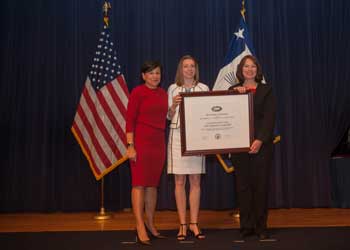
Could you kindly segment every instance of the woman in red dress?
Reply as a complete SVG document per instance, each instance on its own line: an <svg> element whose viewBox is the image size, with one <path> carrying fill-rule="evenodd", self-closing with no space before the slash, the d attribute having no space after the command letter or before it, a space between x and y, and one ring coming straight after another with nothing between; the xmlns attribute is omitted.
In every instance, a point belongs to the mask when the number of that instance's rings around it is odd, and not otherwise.
<svg viewBox="0 0 350 250"><path fill-rule="evenodd" d="M131 196L133 211L136 219L137 241L143 244L151 245L150 240L147 230L152 238L164 238L157 230L154 225L154 217L157 199L157 189L165 161L165 129L167 110L167 95L166 91L159 87L161 76L161 65L157 62L149 61L144 63L141 69L142 77L145 83L134 88L130 95L129 100L126 119L127 155L129 157L131 169L132 187ZM146 212L146 220L142 217Z"/></svg>

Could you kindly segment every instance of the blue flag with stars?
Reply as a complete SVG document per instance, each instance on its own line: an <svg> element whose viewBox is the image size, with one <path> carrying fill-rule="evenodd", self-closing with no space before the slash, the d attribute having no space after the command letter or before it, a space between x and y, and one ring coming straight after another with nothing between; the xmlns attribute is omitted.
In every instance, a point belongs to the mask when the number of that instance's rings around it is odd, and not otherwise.
<svg viewBox="0 0 350 250"><path fill-rule="evenodd" d="M252 41L250 37L247 25L243 17L241 17L240 22L234 33L233 37L230 42L229 49L224 61L224 65L220 70L213 88L213 90L227 90L231 86L237 84L238 82L236 78L236 72L237 66L243 57L247 55L254 55L255 57L255 52L253 46Z"/></svg>
<svg viewBox="0 0 350 250"><path fill-rule="evenodd" d="M228 52L225 58L223 67L220 70L212 90L228 90L228 88L238 83L236 76L237 67L242 58L247 55L251 55L255 56L255 51L253 45L252 40L249 33L248 27L242 15L240 21L240 22L234 33L229 46ZM224 169L228 173L234 172L234 166L231 166L230 155L219 155L218 153L217 158ZM274 143L280 142L280 135L275 127L275 136ZM261 83L265 83L264 79Z"/></svg>

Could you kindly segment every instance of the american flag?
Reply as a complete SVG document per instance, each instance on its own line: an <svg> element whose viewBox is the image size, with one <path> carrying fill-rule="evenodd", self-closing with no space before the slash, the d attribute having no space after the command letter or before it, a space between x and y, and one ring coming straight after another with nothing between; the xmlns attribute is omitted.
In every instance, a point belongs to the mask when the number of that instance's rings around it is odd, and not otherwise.
<svg viewBox="0 0 350 250"><path fill-rule="evenodd" d="M96 52L82 92L75 116L73 124L71 129L89 163L91 169L97 181L127 159L126 155L125 117L129 94L127 86L118 61L108 26L104 26L99 38Z"/></svg>

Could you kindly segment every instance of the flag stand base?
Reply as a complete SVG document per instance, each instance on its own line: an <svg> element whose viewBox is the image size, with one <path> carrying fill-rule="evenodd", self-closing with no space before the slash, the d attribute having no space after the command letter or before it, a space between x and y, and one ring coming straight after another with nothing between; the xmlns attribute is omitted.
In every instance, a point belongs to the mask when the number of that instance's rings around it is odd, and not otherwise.
<svg viewBox="0 0 350 250"><path fill-rule="evenodd" d="M112 215L110 213L106 213L105 211L104 204L104 178L102 178L101 181L101 201L100 212L95 216L94 217L95 220L104 221L102 220L107 220L112 218Z"/></svg>
<svg viewBox="0 0 350 250"><path fill-rule="evenodd" d="M229 214L235 219L239 219L240 217L239 209L235 209L234 211Z"/></svg>
<svg viewBox="0 0 350 250"><path fill-rule="evenodd" d="M112 218L112 214L108 213L106 213L104 208L101 208L99 214L98 214L95 216L94 217L95 220L108 220Z"/></svg>

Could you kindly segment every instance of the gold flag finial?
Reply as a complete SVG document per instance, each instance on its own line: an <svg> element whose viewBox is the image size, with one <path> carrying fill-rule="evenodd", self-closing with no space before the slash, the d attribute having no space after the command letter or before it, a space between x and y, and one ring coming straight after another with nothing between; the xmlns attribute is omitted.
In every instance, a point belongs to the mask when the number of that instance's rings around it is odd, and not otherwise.
<svg viewBox="0 0 350 250"><path fill-rule="evenodd" d="M109 26L109 19L108 12L111 8L111 5L109 1L105 1L102 8L104 15L103 19L105 24L107 25L105 26Z"/></svg>
<svg viewBox="0 0 350 250"><path fill-rule="evenodd" d="M242 3L241 14L244 20L245 20L245 11L246 13L245 4L245 0L242 0Z"/></svg>

